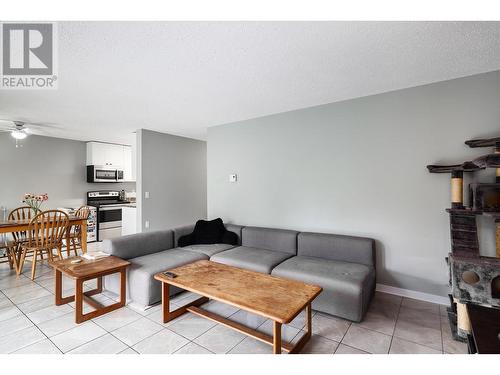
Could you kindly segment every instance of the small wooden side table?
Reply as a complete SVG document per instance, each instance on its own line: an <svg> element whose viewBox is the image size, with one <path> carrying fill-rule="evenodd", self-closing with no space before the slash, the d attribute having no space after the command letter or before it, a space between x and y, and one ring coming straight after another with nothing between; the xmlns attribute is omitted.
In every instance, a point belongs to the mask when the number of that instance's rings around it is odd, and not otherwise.
<svg viewBox="0 0 500 375"><path fill-rule="evenodd" d="M81 323L93 318L97 317L125 306L126 298L126 270L130 262L114 256L110 256L95 260L88 260L81 257L73 257L50 262L48 264L54 268L55 276L55 305L61 305L75 301L75 323ZM106 307L90 297L93 295L102 293L102 277L116 273L120 273L120 301ZM75 294L71 296L62 297L62 274L75 280ZM83 287L83 282L92 279L97 279L97 288L84 292ZM83 315L83 303L84 301L96 310ZM71 263L77 259L81 259L80 263Z"/></svg>

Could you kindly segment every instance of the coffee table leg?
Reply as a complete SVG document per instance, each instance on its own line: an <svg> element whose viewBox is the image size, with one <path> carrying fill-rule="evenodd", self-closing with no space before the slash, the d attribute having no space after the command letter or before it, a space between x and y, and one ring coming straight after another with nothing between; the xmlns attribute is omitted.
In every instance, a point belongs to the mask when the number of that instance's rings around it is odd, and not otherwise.
<svg viewBox="0 0 500 375"><path fill-rule="evenodd" d="M170 316L169 307L169 299L170 301L169 294L169 284L165 283L162 283L162 301L163 319L163 323L167 323L169 320L169 314Z"/></svg>
<svg viewBox="0 0 500 375"><path fill-rule="evenodd" d="M300 352L310 339L312 335L312 308L310 303L305 307L306 321L306 331L289 352L291 354L300 353Z"/></svg>
<svg viewBox="0 0 500 375"><path fill-rule="evenodd" d="M281 349L282 351L281 344L282 346L281 334L281 330L282 324L278 322L274 321L273 324L273 354L281 354Z"/></svg>
<svg viewBox="0 0 500 375"><path fill-rule="evenodd" d="M310 337L312 333L312 308L310 302L306 307L307 325L307 333Z"/></svg>
<svg viewBox="0 0 500 375"><path fill-rule="evenodd" d="M78 324L83 322L84 321L83 316L83 281L79 279L75 280L75 322Z"/></svg>

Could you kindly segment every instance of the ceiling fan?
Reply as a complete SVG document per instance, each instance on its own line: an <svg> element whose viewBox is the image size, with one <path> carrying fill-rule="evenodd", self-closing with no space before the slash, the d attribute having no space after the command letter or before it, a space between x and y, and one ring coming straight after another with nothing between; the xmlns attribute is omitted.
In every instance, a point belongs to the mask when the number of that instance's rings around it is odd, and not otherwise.
<svg viewBox="0 0 500 375"><path fill-rule="evenodd" d="M33 123L15 120L0 119L0 132L5 132L9 133L16 141L16 147L20 147L19 145L19 141L23 140L34 132L30 128L35 128L37 134L44 134L44 128L55 128L55 126L47 124Z"/></svg>

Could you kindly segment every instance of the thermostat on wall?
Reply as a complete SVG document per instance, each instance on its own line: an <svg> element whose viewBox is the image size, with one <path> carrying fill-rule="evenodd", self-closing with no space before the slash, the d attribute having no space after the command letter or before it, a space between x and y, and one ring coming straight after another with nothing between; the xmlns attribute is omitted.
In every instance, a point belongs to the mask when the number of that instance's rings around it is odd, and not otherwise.
<svg viewBox="0 0 500 375"><path fill-rule="evenodd" d="M229 182L233 182L233 183L237 181L237 174L230 174L229 177Z"/></svg>

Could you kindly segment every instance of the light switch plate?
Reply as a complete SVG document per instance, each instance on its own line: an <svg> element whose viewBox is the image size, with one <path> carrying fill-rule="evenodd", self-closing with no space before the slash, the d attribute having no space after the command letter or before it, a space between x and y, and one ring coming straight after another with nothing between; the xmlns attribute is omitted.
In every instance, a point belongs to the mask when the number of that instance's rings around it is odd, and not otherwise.
<svg viewBox="0 0 500 375"><path fill-rule="evenodd" d="M150 224L149 220L146 220L145 223L145 228L149 228Z"/></svg>
<svg viewBox="0 0 500 375"><path fill-rule="evenodd" d="M149 199L150 195L150 194L147 190L145 193L145 199Z"/></svg>
<svg viewBox="0 0 500 375"><path fill-rule="evenodd" d="M229 182L237 182L237 174L230 174L229 177Z"/></svg>

